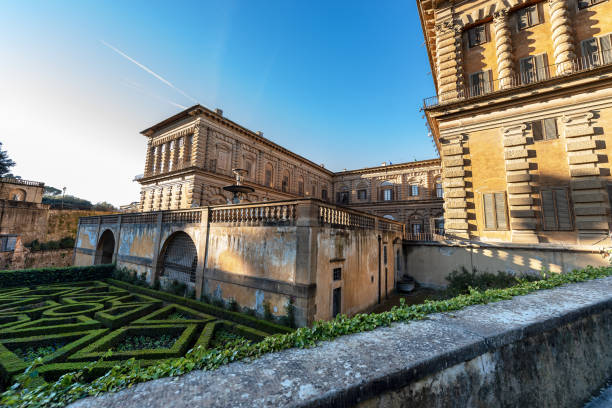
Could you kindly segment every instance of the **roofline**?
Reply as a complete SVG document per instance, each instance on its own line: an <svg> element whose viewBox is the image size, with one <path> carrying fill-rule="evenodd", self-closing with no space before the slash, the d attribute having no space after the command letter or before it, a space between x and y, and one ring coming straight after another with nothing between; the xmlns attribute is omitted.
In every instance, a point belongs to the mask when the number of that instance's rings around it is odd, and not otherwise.
<svg viewBox="0 0 612 408"><path fill-rule="evenodd" d="M436 72L436 68L428 41L427 28L426 30L424 15L422 11L422 0L416 0L418 12L419 14L421 25L428 57L430 65L431 75L433 79L434 85L436 92L438 91L437 77Z"/></svg>
<svg viewBox="0 0 612 408"><path fill-rule="evenodd" d="M429 159L417 161L399 163L397 164L384 165L372 167L368 167L360 169L350 170L339 172L334 173L334 176L338 176L370 172L380 170L396 170L404 168L421 167L429 165L440 165L442 159L437 158L433 159Z"/></svg>
<svg viewBox="0 0 612 408"><path fill-rule="evenodd" d="M332 171L313 162L308 159L289 150L250 130L223 116L199 104L196 104L140 132L142 134L149 137L154 133L164 128L181 119L191 116L202 114L209 116L225 125L235 129L258 141L294 158L304 162L330 176L335 175Z"/></svg>

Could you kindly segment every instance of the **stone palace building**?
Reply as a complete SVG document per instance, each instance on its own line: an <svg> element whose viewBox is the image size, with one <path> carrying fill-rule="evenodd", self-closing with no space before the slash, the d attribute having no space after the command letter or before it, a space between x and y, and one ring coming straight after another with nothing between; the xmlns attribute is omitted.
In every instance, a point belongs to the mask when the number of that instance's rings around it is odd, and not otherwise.
<svg viewBox="0 0 612 408"><path fill-rule="evenodd" d="M475 1L417 0L437 95L424 100L424 110L435 141L441 151L445 200L446 231L454 235L481 241L598 245L609 244L611 187L610 162L612 143L612 2L608 0Z"/></svg>
<svg viewBox="0 0 612 408"><path fill-rule="evenodd" d="M248 171L243 183L256 189L243 202L273 201L300 198L315 198L368 212L409 225L411 232L422 233L434 229L443 230L441 172L439 159L396 164L335 173L264 138L261 132L253 132L226 118L221 110L213 111L197 104L141 132L148 138L144 175L137 180L142 185L140 207L141 212L192 208L201 206L226 204L231 196L222 188L235 182L232 170L239 167Z"/></svg>

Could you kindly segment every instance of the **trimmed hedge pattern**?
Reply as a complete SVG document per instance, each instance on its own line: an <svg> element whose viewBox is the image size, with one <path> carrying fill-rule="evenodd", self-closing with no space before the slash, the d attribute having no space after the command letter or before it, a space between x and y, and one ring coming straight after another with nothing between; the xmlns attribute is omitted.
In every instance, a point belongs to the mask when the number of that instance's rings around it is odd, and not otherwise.
<svg viewBox="0 0 612 408"><path fill-rule="evenodd" d="M106 362L89 371L85 377L92 379L103 374L115 364L132 359L147 367L169 359L182 357L195 346L209 348L217 330L224 330L244 340L257 341L285 329L284 327L220 309L203 303L112 280L67 282L39 271L44 276L36 278L30 275L31 282L52 280L56 282L0 290L0 384L8 385L32 363L28 360L41 356L38 371L44 380L51 381L70 371L83 369L94 361L104 358ZM127 340L130 344L140 338L155 338L163 334L174 340L170 348L164 348L158 343L145 343L145 347L161 347L108 353ZM99 277L105 268L82 269L77 276L84 278L92 274ZM69 276L76 276L73 268L67 268Z"/></svg>
<svg viewBox="0 0 612 408"><path fill-rule="evenodd" d="M32 365L13 387L0 396L0 405L8 407L61 407L81 398L106 392L117 391L139 383L162 377L181 375L194 370L212 370L234 361L257 358L264 354L296 347L301 348L314 347L319 341L328 341L343 335L368 331L397 322L405 322L423 319L430 313L451 312L473 305L482 304L506 300L540 290L553 288L566 284L612 276L612 267L593 268L593 266L566 274L556 275L535 282L523 282L513 287L502 289L491 289L483 291L471 290L469 294L461 295L451 299L438 301L427 301L423 304L395 306L391 311L375 314L359 314L349 318L340 314L333 321L317 322L310 328L300 328L290 333L267 337L259 343L237 342L228 345L224 350L210 349L199 347L194 349L183 357L159 361L152 365L130 359L120 364L110 365L111 361L100 361L79 369L73 364L73 372L62 376L57 382L39 385L35 369L42 373L45 368ZM102 370L111 367L105 375L90 382L91 370ZM208 333L203 332L198 340L204 342Z"/></svg>
<svg viewBox="0 0 612 408"><path fill-rule="evenodd" d="M56 268L27 269L23 270L0 271L0 288L19 287L27 287L64 282L71 282L86 281L104 279L111 276L114 269L114 265L110 264L108 265L76 266L72 267Z"/></svg>

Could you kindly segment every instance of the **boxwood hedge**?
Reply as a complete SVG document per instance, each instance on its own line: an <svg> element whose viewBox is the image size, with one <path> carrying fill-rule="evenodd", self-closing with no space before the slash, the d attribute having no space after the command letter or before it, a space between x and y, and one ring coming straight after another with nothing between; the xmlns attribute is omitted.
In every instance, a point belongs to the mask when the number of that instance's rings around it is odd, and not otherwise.
<svg viewBox="0 0 612 408"><path fill-rule="evenodd" d="M112 263L105 265L79 266L70 267L48 268L0 271L0 288L19 287L27 286L28 287L52 283L84 281L104 279L110 277L115 267Z"/></svg>

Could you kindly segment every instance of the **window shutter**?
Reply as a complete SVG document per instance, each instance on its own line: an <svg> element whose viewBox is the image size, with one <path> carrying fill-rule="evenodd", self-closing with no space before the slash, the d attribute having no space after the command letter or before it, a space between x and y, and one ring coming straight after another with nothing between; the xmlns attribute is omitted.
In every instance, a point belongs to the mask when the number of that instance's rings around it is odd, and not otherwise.
<svg viewBox="0 0 612 408"><path fill-rule="evenodd" d="M558 225L559 230L572 230L572 223L569 205L568 193L567 189L554 189L557 213Z"/></svg>
<svg viewBox="0 0 612 408"><path fill-rule="evenodd" d="M530 26L532 26L540 23L540 19L538 11L538 7L539 6L535 5L533 6L528 8L528 10L530 21Z"/></svg>
<svg viewBox="0 0 612 408"><path fill-rule="evenodd" d="M483 194L484 213L485 219L485 227L488 229L495 229L496 225L495 218L495 210L494 195L491 193Z"/></svg>
<svg viewBox="0 0 612 408"><path fill-rule="evenodd" d="M497 229L507 229L506 206L505 193L495 193L495 208L497 224Z"/></svg>
<svg viewBox="0 0 612 408"><path fill-rule="evenodd" d="M606 35L601 37L600 38L600 48L602 55L602 61L605 65L606 64L612 63L612 36L610 35Z"/></svg>
<svg viewBox="0 0 612 408"><path fill-rule="evenodd" d="M554 118L548 118L543 120L544 133L544 137L546 141L547 140L555 139L558 137L557 130L556 119Z"/></svg>
<svg viewBox="0 0 612 408"><path fill-rule="evenodd" d="M479 75L482 73L475 73L470 75L470 84L471 96L476 96L480 94L479 89L480 91L480 80L481 76Z"/></svg>
<svg viewBox="0 0 612 408"><path fill-rule="evenodd" d="M474 28L468 30L468 38L469 46L470 48L475 46L476 42L476 33Z"/></svg>
<svg viewBox="0 0 612 408"><path fill-rule="evenodd" d="M538 120L539 121L534 121L531 123L533 136L534 140L538 141L539 140L543 140L543 136L542 121Z"/></svg>
<svg viewBox="0 0 612 408"><path fill-rule="evenodd" d="M583 41L581 43L583 55L585 58L587 64L597 64L598 62L597 54L598 50L598 46L597 39L592 38Z"/></svg>
<svg viewBox="0 0 612 408"><path fill-rule="evenodd" d="M483 93L490 93L491 91L492 77L492 71L490 70L486 70L488 71L483 72Z"/></svg>
<svg viewBox="0 0 612 408"><path fill-rule="evenodd" d="M522 82L525 83L530 83L533 79L533 72L534 64L533 57L529 57L521 60L521 72Z"/></svg>
<svg viewBox="0 0 612 408"><path fill-rule="evenodd" d="M535 77L537 80L541 80L546 79L547 75L546 74L546 54L540 54L535 56L535 65L536 73Z"/></svg>
<svg viewBox="0 0 612 408"><path fill-rule="evenodd" d="M478 43L481 44L487 42L487 38L486 25L485 26L484 24L478 27L477 26L478 39Z"/></svg>
<svg viewBox="0 0 612 408"><path fill-rule="evenodd" d="M542 213L544 224L544 229L549 230L553 230L557 229L557 219L556 221L553 193L551 190L542 190L541 193L541 199Z"/></svg>
<svg viewBox="0 0 612 408"><path fill-rule="evenodd" d="M528 14L525 9L521 9L518 13L518 29L521 30L527 28L529 24L528 23Z"/></svg>

